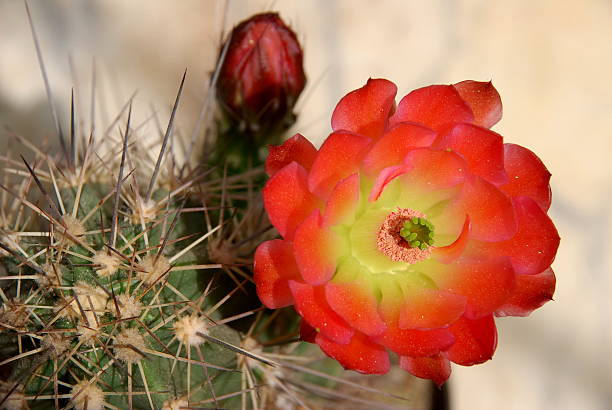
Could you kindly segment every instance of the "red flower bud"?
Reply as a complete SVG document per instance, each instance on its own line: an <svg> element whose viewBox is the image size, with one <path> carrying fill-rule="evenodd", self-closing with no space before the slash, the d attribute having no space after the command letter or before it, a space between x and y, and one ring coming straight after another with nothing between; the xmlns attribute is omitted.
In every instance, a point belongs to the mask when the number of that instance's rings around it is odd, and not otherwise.
<svg viewBox="0 0 612 410"><path fill-rule="evenodd" d="M295 117L292 110L306 82L302 61L302 50L294 32L288 28L275 12L256 15L244 21L234 28L228 41L226 54L220 72L217 88L218 100L230 124L238 127L240 132L249 134L259 142L274 142L269 139L275 137L294 123Z"/></svg>

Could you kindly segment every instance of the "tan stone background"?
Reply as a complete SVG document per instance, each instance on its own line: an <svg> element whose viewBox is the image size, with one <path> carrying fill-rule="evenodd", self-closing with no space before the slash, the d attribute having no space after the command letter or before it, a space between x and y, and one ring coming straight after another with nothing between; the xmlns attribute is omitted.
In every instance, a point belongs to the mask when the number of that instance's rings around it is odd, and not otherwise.
<svg viewBox="0 0 612 410"><path fill-rule="evenodd" d="M138 88L136 115L145 118L150 112L150 104L166 116L184 67L189 68L185 105L180 115L180 132L189 134L199 102L206 94L205 82L213 65L222 27L229 27L256 11L277 10L294 26L304 44L309 86L299 105L301 116L295 128L317 143L329 133L329 119L335 103L346 92L362 85L368 77L384 77L397 82L401 94L430 83L451 83L466 79L493 80L504 100L504 119L496 128L507 140L532 148L551 170L554 200L551 212L563 239L554 266L559 280L555 300L526 319L499 319L500 344L493 361L473 368L454 367L450 385L454 408L462 410L497 409L604 409L612 407L612 268L612 126L612 2L605 0L475 0L447 1L389 0L232 1L208 0L53 0L30 0L33 16L40 36L54 92L66 118L69 90L75 85L82 106L87 106L93 57L109 112ZM22 0L1 0L0 5L0 121L33 139L53 134ZM73 59L75 76L70 75L69 56ZM90 125L85 115L81 119L83 131ZM0 141L5 141L4 131L0 131Z"/></svg>

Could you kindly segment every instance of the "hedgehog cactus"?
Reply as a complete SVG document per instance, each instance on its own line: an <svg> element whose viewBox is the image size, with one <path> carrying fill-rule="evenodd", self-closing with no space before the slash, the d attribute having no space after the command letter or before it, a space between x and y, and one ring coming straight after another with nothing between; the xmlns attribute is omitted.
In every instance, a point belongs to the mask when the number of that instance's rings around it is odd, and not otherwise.
<svg viewBox="0 0 612 410"><path fill-rule="evenodd" d="M149 164L146 159L132 154L129 145L134 136L129 114L121 142L109 138L98 143L91 140L79 151L72 140L69 155L57 159L36 149L34 160L21 163L6 157L5 182L2 186L2 265L5 269L0 296L3 302L0 318L5 359L0 364L11 369L9 381L3 384L3 408L25 408L25 400L34 408L53 408L59 405L78 409L125 408L179 408L182 404L197 405L216 402L222 396L240 390L240 380L233 367L235 353L225 347L206 341L219 339L232 347L240 344L239 333L226 325L233 318L221 318L219 307L223 304L208 297L213 285L213 273L222 267L208 259L205 244L222 226L207 228L204 213L213 213L204 203L208 198L202 195L199 207L192 189L194 179L184 181L172 190L160 184L160 172L173 173L167 165L167 143L172 133L174 110L156 162ZM135 168L152 171L147 179L130 171ZM210 182L206 195L215 198L214 180Z"/></svg>

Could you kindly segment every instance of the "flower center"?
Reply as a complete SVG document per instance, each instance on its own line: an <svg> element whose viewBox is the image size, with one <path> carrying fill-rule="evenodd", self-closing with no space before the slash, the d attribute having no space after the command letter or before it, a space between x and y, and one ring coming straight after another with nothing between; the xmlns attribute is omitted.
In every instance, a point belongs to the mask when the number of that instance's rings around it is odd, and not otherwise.
<svg viewBox="0 0 612 410"><path fill-rule="evenodd" d="M387 216L380 228L377 237L377 249L392 260L397 262L401 261L413 264L429 257L431 253L430 245L433 245L433 237L434 229L432 224L425 219L425 215L420 212L410 209L402 209L400 208Z"/></svg>
<svg viewBox="0 0 612 410"><path fill-rule="evenodd" d="M402 228L400 230L400 236L408 243L411 248L417 248L424 250L433 244L433 225L423 217L413 217L412 219L404 221Z"/></svg>

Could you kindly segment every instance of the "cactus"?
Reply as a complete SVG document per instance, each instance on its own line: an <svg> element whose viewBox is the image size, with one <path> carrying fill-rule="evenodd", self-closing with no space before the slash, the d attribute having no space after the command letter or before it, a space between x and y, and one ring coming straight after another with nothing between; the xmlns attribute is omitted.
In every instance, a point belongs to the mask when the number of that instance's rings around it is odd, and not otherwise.
<svg viewBox="0 0 612 410"><path fill-rule="evenodd" d="M331 359L322 359L317 347L299 342L298 317L289 309L266 311L259 303L252 282L252 258L256 245L275 236L263 210L259 189L264 178L260 154L229 168L222 155L209 156L210 163L191 165L189 154L174 156L174 122L185 80L183 75L165 133L154 143L132 122L132 100L128 101L103 133L92 128L88 136L79 136L75 130L75 103L71 104L69 142L65 139L54 109L59 146L45 150L16 134L12 137L28 147L27 158L8 152L3 156L0 193L0 409L153 409L176 410L183 408L319 408L322 398L350 400L369 409L376 405L370 399L343 392L346 387L390 402L398 398L341 377L341 367ZM226 147L228 135L221 129L216 143Z"/></svg>
<svg viewBox="0 0 612 410"><path fill-rule="evenodd" d="M122 141L91 141L77 151L75 138L71 139L69 155L56 158L36 149L33 161L17 162L6 157L5 181L12 171L17 179L2 185L3 223L2 241L4 274L1 295L3 302L0 318L3 328L4 365L11 367L11 392L4 397L5 406L11 407L17 396L31 399L31 408L50 408L59 405L77 408L174 408L183 401L190 404L211 402L239 388L239 377L232 367L235 353L217 344L204 342L208 339L221 339L234 346L240 343L239 333L227 325L231 318L221 319L219 305L207 297L213 286L213 275L221 266L208 260L204 243L222 227L217 224L209 230L206 226L204 195L198 209L193 189L197 176L180 182L178 187L167 186L169 180L180 181L173 169L167 168L167 144L172 133L172 122L179 101L178 97L157 161L149 163L129 148L130 138L135 138L128 113ZM209 185L206 194L214 198L216 189ZM237 288L225 296L231 298ZM142 172L127 172L136 168Z"/></svg>

